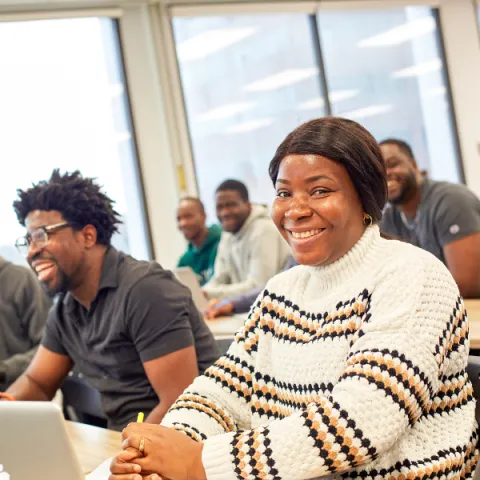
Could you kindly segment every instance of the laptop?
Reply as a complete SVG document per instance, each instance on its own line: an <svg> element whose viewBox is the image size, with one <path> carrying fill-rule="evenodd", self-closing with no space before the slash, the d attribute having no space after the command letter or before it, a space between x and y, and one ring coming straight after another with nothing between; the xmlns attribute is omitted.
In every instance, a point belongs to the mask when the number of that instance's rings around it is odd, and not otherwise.
<svg viewBox="0 0 480 480"><path fill-rule="evenodd" d="M66 430L64 418L61 410L56 404L49 402L40 402L0 401L0 480L24 480L38 478L52 480L84 480L84 475Z"/></svg>
<svg viewBox="0 0 480 480"><path fill-rule="evenodd" d="M173 273L175 274L179 281L189 288L192 294L193 301L199 311L203 313L208 307L208 301L202 291L197 277L194 271L189 267L180 267L175 269Z"/></svg>

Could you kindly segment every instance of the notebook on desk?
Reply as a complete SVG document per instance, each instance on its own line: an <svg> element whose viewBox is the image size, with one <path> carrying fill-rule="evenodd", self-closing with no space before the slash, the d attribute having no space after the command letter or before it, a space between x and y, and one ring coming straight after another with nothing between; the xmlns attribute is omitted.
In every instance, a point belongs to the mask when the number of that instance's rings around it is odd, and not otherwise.
<svg viewBox="0 0 480 480"><path fill-rule="evenodd" d="M67 433L63 416L60 407L50 402L14 402L2 401L0 405L0 466L1 478L12 480L22 480L38 478L52 480L83 480L84 476L81 467Z"/></svg>
<svg viewBox="0 0 480 480"><path fill-rule="evenodd" d="M199 310L203 313L208 307L208 301L201 289L199 282L195 273L190 267L180 267L175 269L173 273L175 274L179 281L189 288L192 294L193 300L198 310Z"/></svg>

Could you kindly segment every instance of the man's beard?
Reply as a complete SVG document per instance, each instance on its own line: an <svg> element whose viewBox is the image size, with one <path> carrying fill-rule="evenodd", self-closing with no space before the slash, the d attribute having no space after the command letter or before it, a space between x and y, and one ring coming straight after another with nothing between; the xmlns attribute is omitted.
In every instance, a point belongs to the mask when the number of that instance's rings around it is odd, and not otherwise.
<svg viewBox="0 0 480 480"><path fill-rule="evenodd" d="M389 197L388 202L394 205L401 205L405 203L412 198L415 194L417 190L417 182L415 173L412 173L405 181L401 187L399 194L394 198Z"/></svg>
<svg viewBox="0 0 480 480"><path fill-rule="evenodd" d="M68 292L69 278L66 273L62 270L60 268L57 263L57 274L60 280L58 283L56 281L53 288L50 288L48 284L42 282L42 285L48 294L52 298L58 294L63 294Z"/></svg>

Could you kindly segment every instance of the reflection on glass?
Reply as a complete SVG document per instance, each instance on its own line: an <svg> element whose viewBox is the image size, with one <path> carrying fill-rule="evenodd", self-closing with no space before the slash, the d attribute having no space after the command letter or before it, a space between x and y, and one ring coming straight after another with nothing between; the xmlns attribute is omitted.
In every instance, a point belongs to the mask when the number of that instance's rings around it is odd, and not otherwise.
<svg viewBox="0 0 480 480"><path fill-rule="evenodd" d="M269 204L274 194L267 172L268 164L286 134L302 122L326 114L312 37L312 25L308 16L301 14L270 14L266 15L174 18L173 25L189 124L200 194L205 203L211 220L215 217L213 202L215 188L226 178L236 178L244 181L248 186L253 201ZM340 95L353 95L352 91L343 91Z"/></svg>
<svg viewBox="0 0 480 480"><path fill-rule="evenodd" d="M389 137L397 137L410 143L422 169L426 169L432 177L439 180L460 181L460 175L452 125L452 118L445 81L445 74L434 11L428 7L412 7L371 10L357 10L321 11L318 15L319 30L333 114L353 119L364 125L380 140ZM353 92L349 96L343 97L341 102L334 99L335 91Z"/></svg>
<svg viewBox="0 0 480 480"><path fill-rule="evenodd" d="M11 206L16 196L16 189L29 187L32 182L48 178L55 167L65 171L80 170L83 175L97 178L109 196L117 202L116 208L122 217L121 233L113 238L113 244L139 258L149 258L150 254L128 108L115 21L107 18L83 18L9 23L0 23L0 45L11 45L0 50L0 65L2 73L2 87L0 91L0 128L2 135L0 146L0 157L4 166L0 180L0 215L3 227L0 232L0 255L18 262L23 261L13 246L16 238L24 234L24 229L18 223Z"/></svg>

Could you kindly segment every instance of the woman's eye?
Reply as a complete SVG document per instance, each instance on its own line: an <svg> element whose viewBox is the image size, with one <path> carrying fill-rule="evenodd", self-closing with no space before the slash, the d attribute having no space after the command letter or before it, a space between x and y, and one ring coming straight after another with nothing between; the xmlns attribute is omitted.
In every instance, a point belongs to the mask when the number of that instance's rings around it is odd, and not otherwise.
<svg viewBox="0 0 480 480"><path fill-rule="evenodd" d="M318 195L323 195L329 192L328 190L321 188L317 189L316 188L313 192L313 194Z"/></svg>
<svg viewBox="0 0 480 480"><path fill-rule="evenodd" d="M277 197L284 198L288 197L289 195L289 193L285 191L281 191L277 192Z"/></svg>

